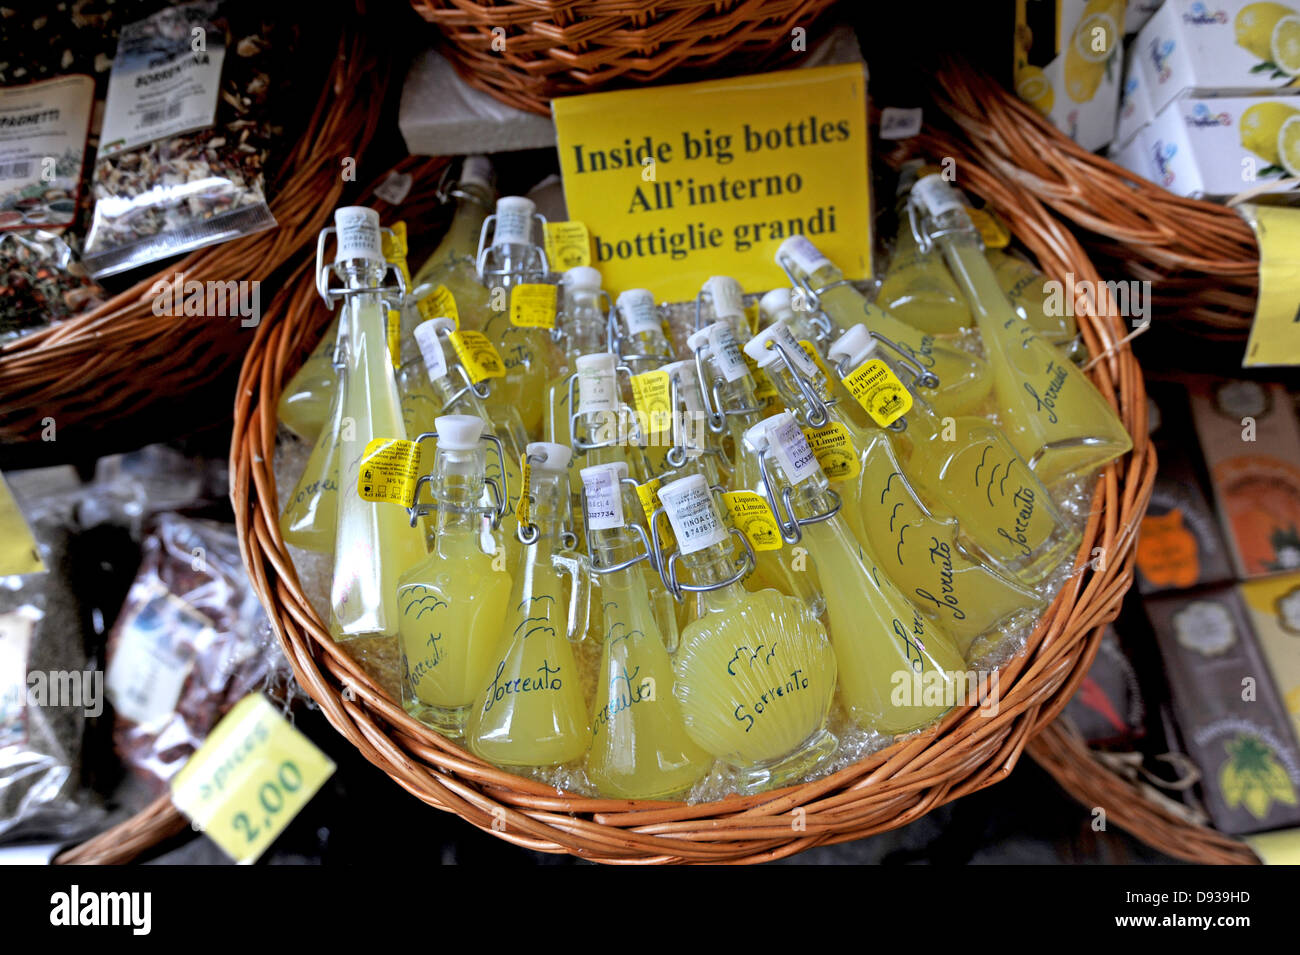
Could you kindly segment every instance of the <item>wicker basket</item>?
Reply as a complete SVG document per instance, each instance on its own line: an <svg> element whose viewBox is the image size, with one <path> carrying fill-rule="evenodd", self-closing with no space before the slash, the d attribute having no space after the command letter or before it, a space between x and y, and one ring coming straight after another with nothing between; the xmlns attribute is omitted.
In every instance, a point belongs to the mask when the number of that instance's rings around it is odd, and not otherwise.
<svg viewBox="0 0 1300 955"><path fill-rule="evenodd" d="M1083 239L1094 261L1112 274L1127 273L1138 280L1152 280L1154 315L1211 338L1243 337L1251 325L1258 289L1259 252L1251 227L1228 206L1180 197L1086 150L1061 133L1033 107L967 64L949 61L936 74L932 92L939 107L949 118L963 153L974 153L1000 176L1018 184L1082 230Z"/></svg>
<svg viewBox="0 0 1300 955"><path fill-rule="evenodd" d="M1098 758L1075 728L1061 718L1046 728L1030 742L1028 752L1067 792L1085 806L1104 808L1107 819L1149 845L1171 856L1200 864L1259 864L1259 859L1245 843L1190 820L1153 800L1137 785L1122 777Z"/></svg>
<svg viewBox="0 0 1300 955"><path fill-rule="evenodd" d="M549 116L552 97L597 90L610 85L638 85L660 80L671 71L697 79L732 61L743 63L747 73L772 68L792 58L792 29L809 27L835 0L593 0L410 0L421 16L442 28L447 55L469 84L512 106Z"/></svg>
<svg viewBox="0 0 1300 955"><path fill-rule="evenodd" d="M0 346L0 442L37 442L46 418L53 418L62 437L72 433L87 435L117 426L129 426L140 411L195 392L239 361L253 336L234 319L155 316L152 306L156 284L180 272L189 280L264 280L316 235L348 184L339 173L344 156L359 161L378 124L379 111L372 107L382 98L387 76L384 59L374 57L370 43L356 30L343 30L335 57L315 56L325 76L318 104L298 130L297 146L282 160L280 177L273 184L271 206L279 228L195 251L90 312L58 323Z"/></svg>

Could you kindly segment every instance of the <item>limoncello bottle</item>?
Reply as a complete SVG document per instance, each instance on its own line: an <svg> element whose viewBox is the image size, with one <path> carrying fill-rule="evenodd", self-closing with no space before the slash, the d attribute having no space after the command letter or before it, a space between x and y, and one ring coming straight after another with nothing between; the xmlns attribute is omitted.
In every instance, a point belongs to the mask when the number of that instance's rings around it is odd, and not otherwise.
<svg viewBox="0 0 1300 955"><path fill-rule="evenodd" d="M685 628L674 662L676 695L681 704L687 733L698 746L735 769L742 792L751 792L803 776L832 754L838 742L825 726L837 679L835 656L822 624L799 599L768 589L750 593L740 584L750 562L748 548L741 567L737 568L731 541L703 476L691 475L660 487L659 498L670 521L679 549L660 565L665 585L679 598L686 585L702 595L703 613Z"/></svg>
<svg viewBox="0 0 1300 955"><path fill-rule="evenodd" d="M483 331L498 348L506 367L506 375L495 383L488 405L516 407L530 436L541 433L545 391L549 374L550 332L554 325L556 303L552 299L548 325L544 316L536 321L521 314L522 296L539 285L549 284L549 265L543 247L534 241L535 223L542 218L536 214L534 203L525 197L513 196L498 199L495 213L484 222L478 260L479 279L488 291L489 305L483 316Z"/></svg>
<svg viewBox="0 0 1300 955"><path fill-rule="evenodd" d="M897 319L929 335L940 336L959 334L974 324L965 297L949 272L942 256L933 250L922 251L912 233L909 222L904 215L901 221L875 303Z"/></svg>
<svg viewBox="0 0 1300 955"><path fill-rule="evenodd" d="M956 192L937 174L920 179L911 196L924 217L923 232L940 250L971 304L993 372L996 400L1002 425L1013 444L1043 484L1050 485L1063 478L1090 472L1132 450L1132 440L1110 404L1083 374L1012 308L983 252L979 238Z"/></svg>
<svg viewBox="0 0 1300 955"><path fill-rule="evenodd" d="M575 455L583 467L619 461L626 463L634 480L641 484L653 477L653 469L645 453L645 438L638 426L637 418L624 399L618 380L620 370L626 374L628 369L618 365L617 356L613 352L603 351L579 356L574 360L575 372L572 385L574 410L570 417L570 435Z"/></svg>
<svg viewBox="0 0 1300 955"><path fill-rule="evenodd" d="M342 425L342 392L336 388L332 399L329 421L317 437L302 474L288 499L280 518L281 534L286 543L320 553L329 554L334 546L338 507L340 436Z"/></svg>
<svg viewBox="0 0 1300 955"><path fill-rule="evenodd" d="M330 272L343 283L339 384L342 417L351 427L341 435L340 473L331 594L331 631L338 640L365 635L396 634L399 618L396 583L399 576L426 554L422 536L398 505L362 498L359 488L360 468L373 440L401 441L406 439L394 369L387 343L386 313L380 288L387 269L381 248L381 233L377 212L365 207L343 207L334 212L338 251ZM327 302L338 293L328 291L330 277L318 263L318 287L327 290Z"/></svg>
<svg viewBox="0 0 1300 955"><path fill-rule="evenodd" d="M1071 308L1057 308L1048 293L1046 277L1029 263L1000 249L985 249L985 256L992 268L999 284L1017 315L1031 325L1046 341L1072 355L1078 342L1078 328Z"/></svg>
<svg viewBox="0 0 1300 955"><path fill-rule="evenodd" d="M277 408L279 421L305 441L315 441L328 418L332 397L337 391L338 375L334 364L340 317L336 314L313 350L282 391Z"/></svg>
<svg viewBox="0 0 1300 955"><path fill-rule="evenodd" d="M482 525L492 509L484 506L487 457L481 437L484 426L482 419L471 415L447 415L436 418L437 447L429 485L434 506L436 531L432 551L398 579L397 599L401 614L398 629L402 669L402 703L408 713L450 737L462 736L470 708L484 687L501 637L501 629L512 588L510 575L481 547Z"/></svg>
<svg viewBox="0 0 1300 955"><path fill-rule="evenodd" d="M471 751L487 761L504 766L554 766L577 759L585 753L592 738L587 709L571 643L585 635L589 612L586 573L575 561L560 558L561 536L569 516L567 471L570 448L541 442L528 445L530 478L527 502L520 517L521 550L500 634L483 689L469 717L465 738Z"/></svg>
<svg viewBox="0 0 1300 955"><path fill-rule="evenodd" d="M417 288L426 283L435 283L445 271L444 263L455 262L472 270L483 223L494 207L493 171L490 160L486 156L472 155L464 159L457 181L448 187L447 196L456 200L456 209L447 231L438 245L413 277L413 287ZM461 271L468 278L472 272ZM453 295L458 289L451 288Z"/></svg>
<svg viewBox="0 0 1300 955"><path fill-rule="evenodd" d="M935 336L907 325L883 309L869 303L844 277L840 270L804 236L792 236L779 247L776 259L808 297L832 320L840 333L855 324L866 322L872 329L890 340L937 383L936 387L924 386L924 395L942 415L951 416L974 412L986 401L992 387L992 378L984 361L966 351L936 340Z"/></svg>
<svg viewBox="0 0 1300 955"><path fill-rule="evenodd" d="M824 357L833 335L834 329L825 314L810 307L802 290L795 296L789 287L770 290L760 300L760 316L764 324L784 323L798 341L806 341L813 346L818 355ZM798 309L793 306L800 305Z"/></svg>
<svg viewBox="0 0 1300 955"><path fill-rule="evenodd" d="M713 759L687 736L679 704L672 692L674 677L664 634L660 631L647 582L639 567L650 565L649 541L625 506L626 466L616 463L582 469L581 478L585 487L585 519L593 573L598 575L603 615L604 639L591 718L592 738L587 760L587 775L603 796L632 799L664 799L685 793L708 771Z"/></svg>
<svg viewBox="0 0 1300 955"><path fill-rule="evenodd" d="M628 289L618 295L610 327L612 332L611 348L619 355L621 363L629 367L634 375L652 371L674 359L673 349L664 329L664 317L651 292L645 289Z"/></svg>
<svg viewBox="0 0 1300 955"><path fill-rule="evenodd" d="M843 379L846 388L863 394L863 400L881 413L903 473L932 510L953 515L959 523L959 535L969 550L1023 583L1036 584L1071 554L1080 536L1064 520L1046 488L1002 432L982 418L969 415L942 420L922 398L908 391L890 357L884 354L865 326L854 326L831 346L829 357L839 367L850 369Z"/></svg>
<svg viewBox="0 0 1300 955"><path fill-rule="evenodd" d="M670 384L671 421L670 425L671 443L664 453L664 468L656 476L665 481L695 473L701 473L712 486L720 486L730 479L726 466L726 458L717 435L708 425L708 417L699 385L699 377L695 362L688 360L667 362L659 369L668 375Z"/></svg>
<svg viewBox="0 0 1300 955"><path fill-rule="evenodd" d="M941 627L926 619L880 570L868 547L864 548L840 514L841 498L831 491L820 466L795 418L788 413L778 413L751 429L748 440L756 448L778 491L774 496L779 519L788 538L805 540L810 557L817 563L826 600L831 642L838 662L839 696L850 716L863 727L888 734L905 733L928 724L952 706L963 668L964 658ZM939 685L944 691L939 705L923 705L921 696L910 691L927 683Z"/></svg>
<svg viewBox="0 0 1300 955"><path fill-rule="evenodd" d="M716 322L726 322L739 342L753 332L744 307L743 290L737 279L727 276L714 276L707 279L696 299L696 314L695 327L697 331L707 325Z"/></svg>

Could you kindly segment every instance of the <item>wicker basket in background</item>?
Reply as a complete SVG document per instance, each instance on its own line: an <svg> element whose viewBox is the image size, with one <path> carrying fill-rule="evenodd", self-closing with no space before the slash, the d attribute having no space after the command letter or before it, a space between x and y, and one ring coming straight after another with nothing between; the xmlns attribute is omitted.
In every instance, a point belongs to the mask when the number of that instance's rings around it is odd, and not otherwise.
<svg viewBox="0 0 1300 955"><path fill-rule="evenodd" d="M698 79L731 63L743 65L745 73L777 67L795 56L792 29L809 27L835 0L519 0L410 0L420 15L440 28L445 40L444 51L469 84L512 106L549 116L552 97L659 81L671 72L679 79Z"/></svg>

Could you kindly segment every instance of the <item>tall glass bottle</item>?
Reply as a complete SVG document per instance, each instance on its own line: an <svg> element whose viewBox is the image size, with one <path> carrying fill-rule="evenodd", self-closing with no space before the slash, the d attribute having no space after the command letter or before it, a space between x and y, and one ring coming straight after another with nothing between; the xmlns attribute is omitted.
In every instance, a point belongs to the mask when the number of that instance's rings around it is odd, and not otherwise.
<svg viewBox="0 0 1300 955"><path fill-rule="evenodd" d="M712 759L686 735L679 703L671 693L674 677L664 634L660 630L646 580L637 567L652 561L648 538L637 521L628 519L625 497L626 465L615 463L582 469L585 515L592 571L598 575L603 615L604 639L591 720L592 736L586 772L603 796L633 799L661 799L679 795L690 789L709 769Z"/></svg>
<svg viewBox="0 0 1300 955"><path fill-rule="evenodd" d="M338 508L338 497L343 406L341 391L336 387L331 398L329 420L317 437L300 478L287 500L280 517L281 534L287 544L328 555L334 546Z"/></svg>
<svg viewBox="0 0 1300 955"><path fill-rule="evenodd" d="M577 562L561 556L562 538L569 514L568 467L570 448L541 442L528 445L530 474L527 511L520 524L521 553L513 575L513 585L493 660L489 667L486 688L479 693L466 730L467 745L478 756L497 765L542 767L558 765L582 757L592 740L588 714L571 642L582 638L587 629L589 607L586 571Z"/></svg>
<svg viewBox="0 0 1300 955"><path fill-rule="evenodd" d="M994 387L1001 423L1012 443L1043 483L1049 485L1065 477L1089 473L1131 450L1132 440L1110 404L1080 371L1013 310L983 252L979 236L964 209L960 197L939 175L923 177L913 189L912 200L922 217L920 228L927 241L937 245L971 304L993 372Z"/></svg>
<svg viewBox="0 0 1300 955"><path fill-rule="evenodd" d="M366 207L344 207L335 211L336 259L328 271L320 260L325 239L318 245L318 285L328 304L341 295L343 314L340 324L340 379L342 421L349 425L341 434L340 475L331 597L331 631L338 640L367 635L396 635L399 618L396 583L399 576L426 554L420 530L411 527L400 506L363 499L358 490L360 468L368 446L373 439L406 440L392 359L387 346L385 292L382 283L388 267L382 254L378 213ZM342 290L330 289L331 276L342 282Z"/></svg>
<svg viewBox="0 0 1300 955"><path fill-rule="evenodd" d="M840 699L852 718L863 727L888 734L904 733L927 725L955 704L964 658L941 627L926 619L896 587L840 515L841 498L832 491L796 419L782 412L756 425L749 433L749 444L757 449L787 541L806 540L809 554L818 567L826 600L831 642L837 657ZM942 703L925 705L917 687L937 691Z"/></svg>
<svg viewBox="0 0 1300 955"><path fill-rule="evenodd" d="M484 156L467 156L463 162L458 180L447 189L447 196L456 200L455 212L445 235L414 276L413 285L416 290L424 284L446 284L444 280L448 273L445 264L454 262L461 266L459 273L468 282L473 275L474 261L483 223L494 207L493 171L490 160ZM465 283L454 282L447 287L454 294L461 290L453 286Z"/></svg>
<svg viewBox="0 0 1300 955"><path fill-rule="evenodd" d="M703 476L691 475L663 486L658 494L678 542L678 551L659 564L665 585L679 598L687 586L702 595L703 614L686 627L674 662L676 695L681 704L687 733L697 745L737 770L741 791L751 792L799 778L831 756L838 741L825 727L837 680L835 656L823 626L800 600L767 589L752 594L740 585L749 567L735 568L732 544ZM743 564L752 563L747 544Z"/></svg>
<svg viewBox="0 0 1300 955"><path fill-rule="evenodd" d="M776 259L795 283L831 320L841 332L855 324L867 322L872 329L897 344L900 350L937 379L937 387L925 389L925 396L943 416L952 416L974 412L985 402L994 383L985 362L966 351L936 340L933 335L913 328L866 300L844 277L841 271L804 236L792 236L779 247Z"/></svg>
<svg viewBox="0 0 1300 955"><path fill-rule="evenodd" d="M433 422L437 440L434 468L427 479L434 508L436 532L432 551L398 579L397 598L401 613L398 631L402 668L402 704L409 714L452 738L462 736L470 708L486 683L501 636L501 629L512 588L510 575L481 547L482 527L490 514L500 517L500 510L484 506L487 483L482 419L471 415L445 415ZM498 486L497 500L504 498L507 489Z"/></svg>

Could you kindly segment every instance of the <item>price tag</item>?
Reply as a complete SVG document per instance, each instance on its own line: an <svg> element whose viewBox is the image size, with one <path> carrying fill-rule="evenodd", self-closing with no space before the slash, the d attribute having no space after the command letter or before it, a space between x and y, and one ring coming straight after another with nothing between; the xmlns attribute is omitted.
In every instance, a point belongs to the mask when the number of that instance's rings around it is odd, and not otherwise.
<svg viewBox="0 0 1300 955"><path fill-rule="evenodd" d="M509 316L511 324L517 327L528 328L554 329L557 309L557 286L543 283L517 285L510 289L510 311Z"/></svg>
<svg viewBox="0 0 1300 955"><path fill-rule="evenodd" d="M238 864L254 863L332 775L336 766L303 734L287 722L261 694L253 693L243 699L221 720L172 781L170 785L173 804Z"/></svg>
<svg viewBox="0 0 1300 955"><path fill-rule="evenodd" d="M653 515L660 505L658 494L661 483L660 478L654 478L644 484L638 485L636 489L647 527L649 526ZM660 545L665 550L670 550L675 546L676 540L666 515L660 515L657 526Z"/></svg>
<svg viewBox="0 0 1300 955"><path fill-rule="evenodd" d="M420 447L416 442L403 439L375 438L366 445L359 468L357 490L361 498L368 501L396 503L410 508L414 502L416 484L420 475Z"/></svg>
<svg viewBox="0 0 1300 955"><path fill-rule="evenodd" d="M400 366L401 320L401 311L389 309L387 313L386 330L386 338L391 364L396 371Z"/></svg>
<svg viewBox="0 0 1300 955"><path fill-rule="evenodd" d="M445 285L439 285L433 290L420 298L417 303L418 312L425 321L443 317L451 318L458 330L460 326L458 310L453 294Z"/></svg>
<svg viewBox="0 0 1300 955"><path fill-rule="evenodd" d="M765 498L755 492L743 491L724 492L722 496L729 522L744 534L755 551L766 551L779 550L783 542L776 520Z"/></svg>
<svg viewBox="0 0 1300 955"><path fill-rule="evenodd" d="M477 384L486 379L503 377L505 373L505 366L500 356L491 342L483 333L471 330L457 330L449 334L449 339L456 354L472 383Z"/></svg>
<svg viewBox="0 0 1300 955"><path fill-rule="evenodd" d="M821 428L807 428L802 431L823 472L831 482L840 482L856 478L861 470L858 454L848 431L842 423L833 422Z"/></svg>
<svg viewBox="0 0 1300 955"><path fill-rule="evenodd" d="M669 373L662 369L633 376L631 381L634 407L650 421L661 419L671 413L671 386Z"/></svg>
<svg viewBox="0 0 1300 955"><path fill-rule="evenodd" d="M911 394L887 364L882 359L870 359L841 379L850 393L879 426L887 427L910 410L913 402Z"/></svg>
<svg viewBox="0 0 1300 955"><path fill-rule="evenodd" d="M532 518L531 514L533 501L531 490L531 463L528 454L525 450L520 456L520 490L515 511L516 522L522 528L532 524Z"/></svg>
<svg viewBox="0 0 1300 955"><path fill-rule="evenodd" d="M382 250L385 260L397 266L401 273L407 289L411 288L411 276L406 260L408 252L406 226L403 220L392 225L391 230L385 230L381 232L382 240Z"/></svg>
<svg viewBox="0 0 1300 955"><path fill-rule="evenodd" d="M986 210L967 206L966 211L972 222L979 232L984 245L988 248L999 249L1006 247L1010 241L1010 232L995 215Z"/></svg>
<svg viewBox="0 0 1300 955"><path fill-rule="evenodd" d="M576 221L547 222L545 232L545 250L552 270L566 270L591 264L591 243L588 231L584 223Z"/></svg>

